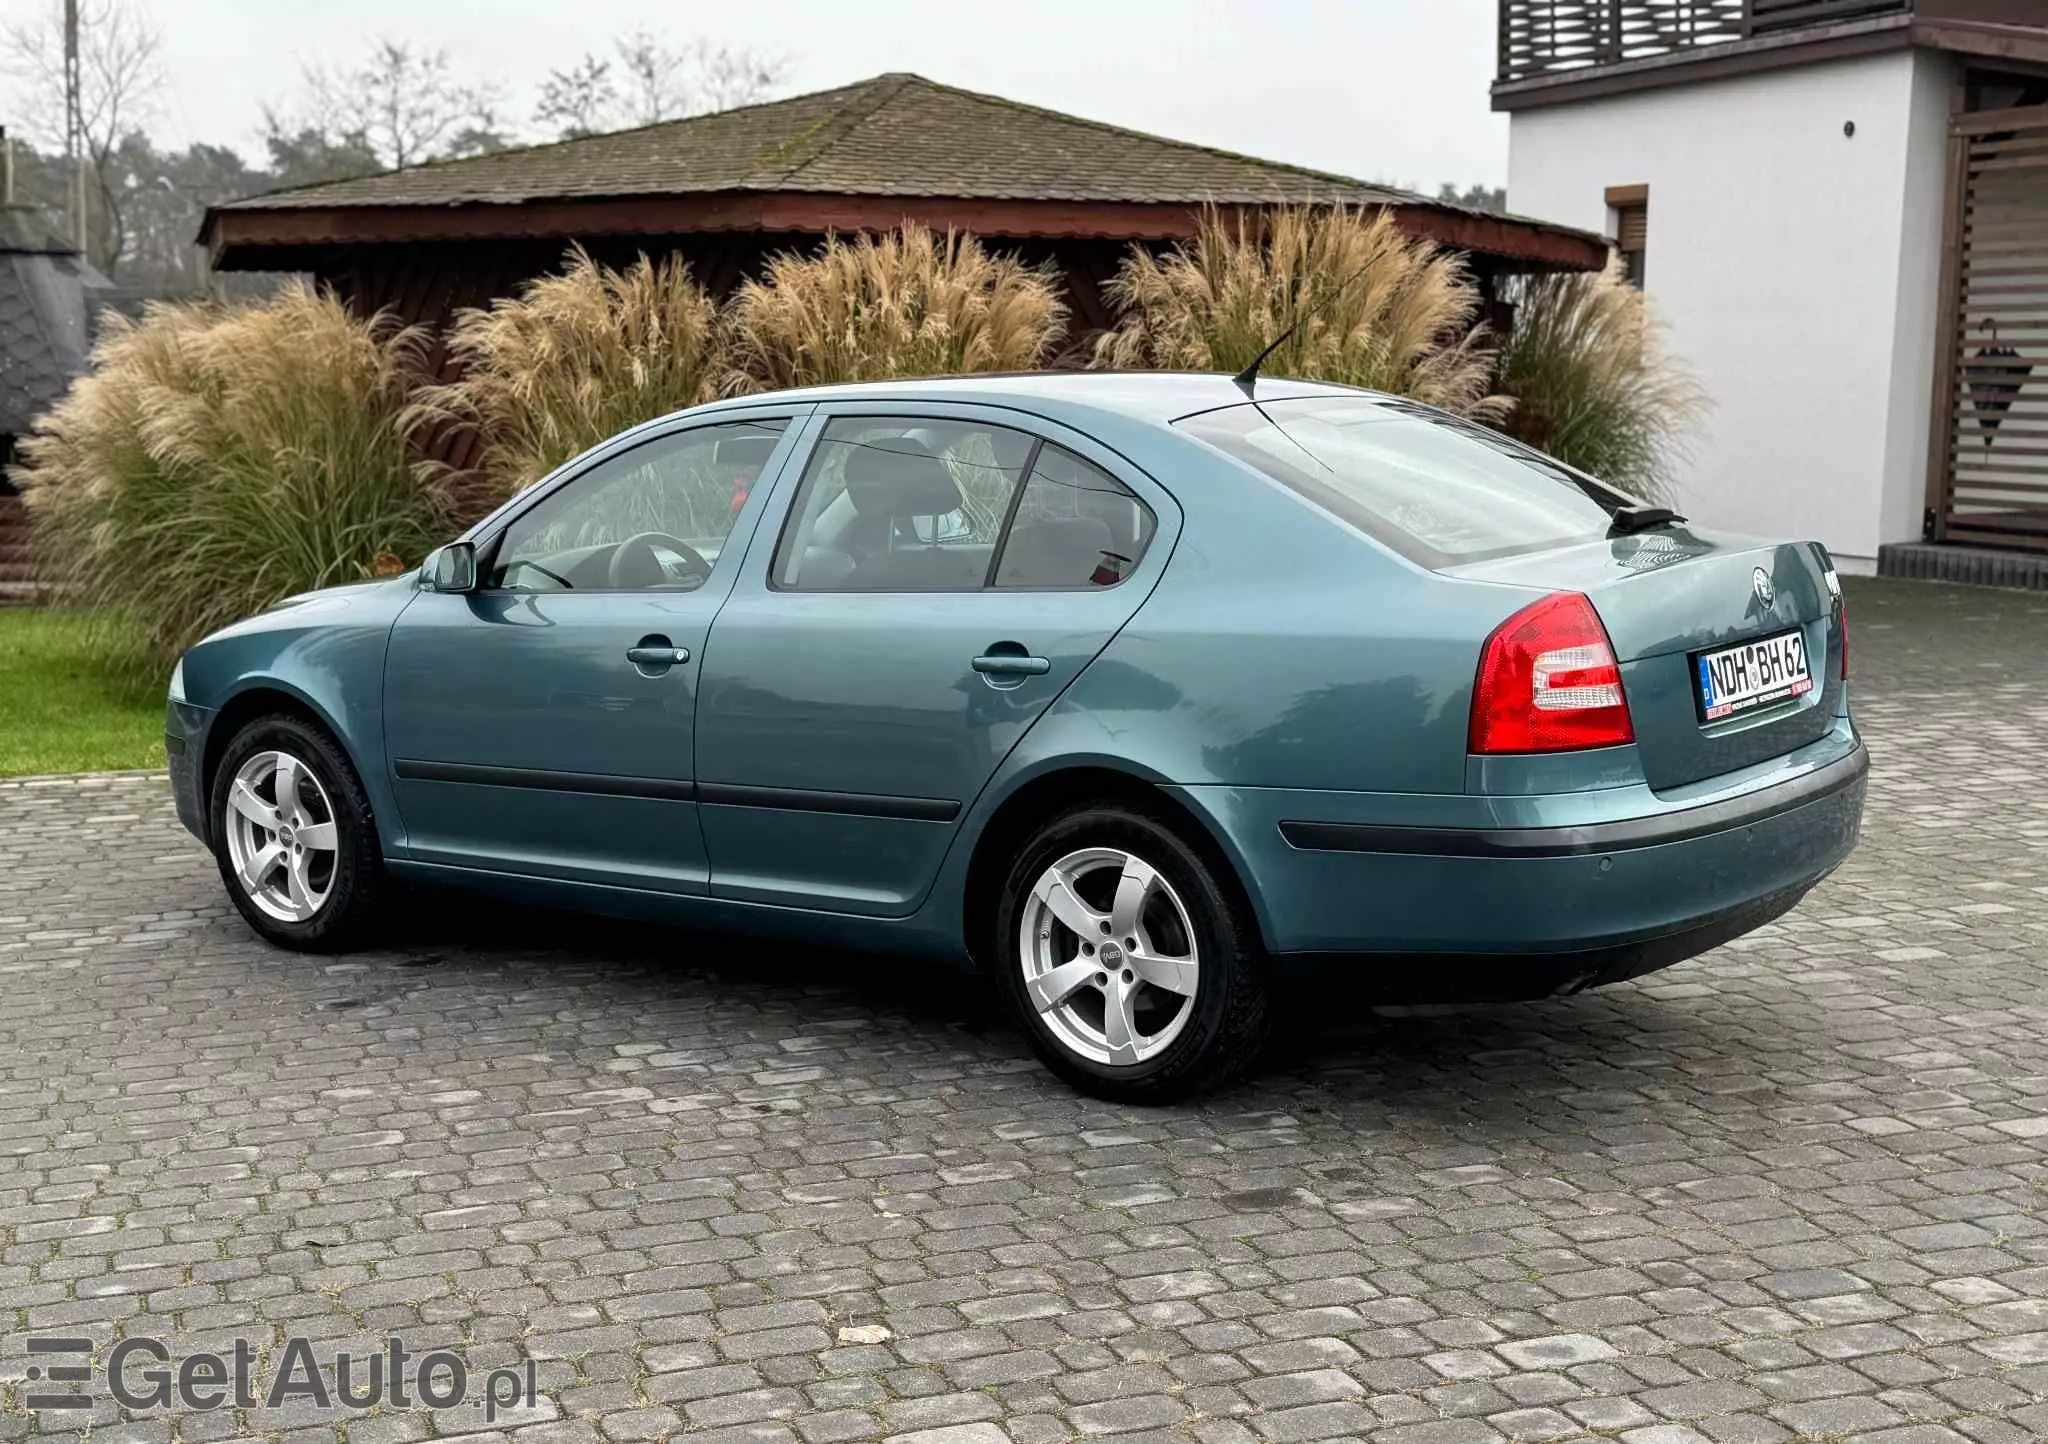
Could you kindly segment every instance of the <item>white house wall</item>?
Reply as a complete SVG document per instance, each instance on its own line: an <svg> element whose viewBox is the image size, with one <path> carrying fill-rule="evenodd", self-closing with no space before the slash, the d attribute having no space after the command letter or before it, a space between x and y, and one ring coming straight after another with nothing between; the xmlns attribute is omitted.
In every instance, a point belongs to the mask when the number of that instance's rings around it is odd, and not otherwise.
<svg viewBox="0 0 2048 1444"><path fill-rule="evenodd" d="M1512 116L1509 205L1517 213L1613 233L1604 194L1609 186L1649 185L1646 288L1673 349L1693 367L1714 402L1679 478L1682 508L1698 521L1756 533L1820 538L1853 570L1872 562L1880 542L1918 539L1923 505L1939 267L1950 61L1935 51L1902 52L1522 111Z"/></svg>

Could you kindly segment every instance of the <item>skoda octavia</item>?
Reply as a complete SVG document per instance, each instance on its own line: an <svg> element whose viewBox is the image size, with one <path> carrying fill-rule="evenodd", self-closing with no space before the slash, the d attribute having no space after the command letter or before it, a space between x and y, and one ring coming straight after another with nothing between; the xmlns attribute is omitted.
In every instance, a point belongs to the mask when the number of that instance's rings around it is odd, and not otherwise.
<svg viewBox="0 0 2048 1444"><path fill-rule="evenodd" d="M1867 760L1848 711L1846 614L1831 560L1817 543L1744 540L1696 527L1476 426L1399 398L1329 386L1196 375L1077 374L867 384L758 395L675 414L627 432L569 463L400 577L306 594L203 640L175 669L167 720L173 783L183 822L213 850L230 898L257 933L289 949L334 950L364 936L400 880L469 886L566 906L837 945L972 959L1000 988L1041 1057L1074 1085L1117 1099L1168 1100L1227 1076L1260 1045L1278 972L1340 970L1389 998L1532 998L1631 977L1684 959L1779 916L1844 859L1858 836Z"/></svg>

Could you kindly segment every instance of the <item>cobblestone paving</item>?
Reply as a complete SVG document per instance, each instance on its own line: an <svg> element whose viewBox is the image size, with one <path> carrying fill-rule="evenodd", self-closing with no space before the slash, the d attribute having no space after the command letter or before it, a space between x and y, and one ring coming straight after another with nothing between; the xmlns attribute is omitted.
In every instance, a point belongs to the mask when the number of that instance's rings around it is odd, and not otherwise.
<svg viewBox="0 0 2048 1444"><path fill-rule="evenodd" d="M1863 583L1851 593L1857 704L1877 758L1862 850L1794 914L1760 934L1639 984L1540 1005L1379 1015L1301 1045L1265 1076L1204 1105L1157 1113L1095 1105L1052 1084L967 987L884 960L772 955L740 943L455 910L397 949L324 964L266 951L225 910L209 862L176 826L159 779L0 785L0 1438L89 1428L93 1441L254 1435L367 1444L486 1429L475 1409L337 1417L301 1400L271 1411L28 1413L26 1333L164 1337L178 1353L244 1339L460 1349L474 1370L534 1359L539 1401L493 1427L527 1444L658 1439L1033 1444L1079 1437L1259 1444L1341 1439L1427 1444L1604 1437L1644 1444L1805 1440L2004 1444L2048 1434L2048 697L2048 598Z"/></svg>

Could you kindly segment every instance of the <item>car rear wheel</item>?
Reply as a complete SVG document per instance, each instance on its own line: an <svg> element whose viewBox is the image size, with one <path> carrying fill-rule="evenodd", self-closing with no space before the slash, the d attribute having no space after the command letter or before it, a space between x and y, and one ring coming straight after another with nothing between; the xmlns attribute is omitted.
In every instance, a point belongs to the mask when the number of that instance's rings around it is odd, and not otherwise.
<svg viewBox="0 0 2048 1444"><path fill-rule="evenodd" d="M1092 807L1057 818L1039 830L1021 852L998 901L993 959L1013 1008L1041 1058L1060 1076L1087 1093L1116 1101L1165 1104L1215 1086L1242 1070L1260 1048L1269 1014L1254 926L1214 870L1161 818L1131 807Z"/></svg>
<svg viewBox="0 0 2048 1444"><path fill-rule="evenodd" d="M214 853L229 896L249 926L269 941L294 950L328 952L349 948L367 935L383 889L383 873L370 807L352 768L329 737L296 717L275 714L252 721L231 739L212 780L211 812Z"/></svg>

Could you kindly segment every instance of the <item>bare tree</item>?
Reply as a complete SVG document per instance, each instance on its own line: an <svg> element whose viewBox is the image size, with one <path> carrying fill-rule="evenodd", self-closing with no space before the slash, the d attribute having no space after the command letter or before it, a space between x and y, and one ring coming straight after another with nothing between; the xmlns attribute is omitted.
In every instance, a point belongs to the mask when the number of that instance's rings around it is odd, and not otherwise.
<svg viewBox="0 0 2048 1444"><path fill-rule="evenodd" d="M481 99L469 118L447 139L441 149L441 158L454 158L494 153L513 147L517 142L501 121L495 106L486 98Z"/></svg>
<svg viewBox="0 0 2048 1444"><path fill-rule="evenodd" d="M356 138L387 167L398 168L436 157L455 136L469 132L495 134L493 97L488 87L462 84L454 77L446 50L419 50L402 41L380 40L359 65L340 69L311 65L304 70L305 109L297 121L283 128Z"/></svg>
<svg viewBox="0 0 2048 1444"><path fill-rule="evenodd" d="M565 137L654 123L755 102L767 97L781 81L785 65L781 58L696 40L674 49L643 28L617 40L612 60L588 53L572 67L554 71L543 81L536 119Z"/></svg>
<svg viewBox="0 0 2048 1444"><path fill-rule="evenodd" d="M268 155L267 179L269 188L286 189L373 174L382 168L380 159L361 136L343 135L325 127L290 120L274 107L266 106L263 112L263 139Z"/></svg>
<svg viewBox="0 0 2048 1444"><path fill-rule="evenodd" d="M757 103L768 98L780 83L787 65L784 58L696 41L690 48L691 64L695 74L694 96L689 105L694 112L717 111Z"/></svg>
<svg viewBox="0 0 2048 1444"><path fill-rule="evenodd" d="M129 0L79 0L80 111L88 182L88 256L104 273L113 277L127 248L127 196L112 160L127 134L145 120L163 83L159 64L160 34L144 12ZM14 83L22 127L29 137L54 152L63 149L66 106L64 25L60 6L44 5L34 18L9 20L0 30L0 64Z"/></svg>
<svg viewBox="0 0 2048 1444"><path fill-rule="evenodd" d="M566 138L596 133L607 128L619 105L618 90L611 76L611 62L587 54L577 64L565 70L552 70L542 83L534 119Z"/></svg>

